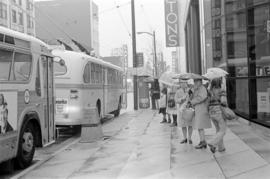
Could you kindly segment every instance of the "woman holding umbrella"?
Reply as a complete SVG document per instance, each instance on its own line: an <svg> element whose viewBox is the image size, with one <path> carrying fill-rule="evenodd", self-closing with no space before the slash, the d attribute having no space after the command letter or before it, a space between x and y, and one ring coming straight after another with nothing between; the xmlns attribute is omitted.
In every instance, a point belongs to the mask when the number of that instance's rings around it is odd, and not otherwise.
<svg viewBox="0 0 270 179"><path fill-rule="evenodd" d="M203 78L204 80L204 77L199 75L193 74L195 75L190 76L190 78L193 78L194 82L194 91L191 99L189 102L190 105L194 107L195 111L195 115L193 123L193 127L194 129L198 129L200 140L199 144L194 148L198 149L206 148L207 144L205 140L205 134L204 129L209 128L211 128L211 123L208 111L208 94L207 89L203 86L202 81Z"/></svg>

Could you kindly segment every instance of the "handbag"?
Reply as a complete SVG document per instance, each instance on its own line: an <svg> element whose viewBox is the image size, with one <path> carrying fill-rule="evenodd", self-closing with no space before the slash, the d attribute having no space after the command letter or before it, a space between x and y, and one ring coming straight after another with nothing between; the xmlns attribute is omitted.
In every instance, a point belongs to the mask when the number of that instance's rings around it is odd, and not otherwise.
<svg viewBox="0 0 270 179"><path fill-rule="evenodd" d="M232 110L228 107L221 106L221 109L223 117L227 120L231 120L236 119L236 115L233 110Z"/></svg>
<svg viewBox="0 0 270 179"><path fill-rule="evenodd" d="M195 114L195 110L192 108L184 108L182 114L182 118L187 122L191 122L193 119Z"/></svg>

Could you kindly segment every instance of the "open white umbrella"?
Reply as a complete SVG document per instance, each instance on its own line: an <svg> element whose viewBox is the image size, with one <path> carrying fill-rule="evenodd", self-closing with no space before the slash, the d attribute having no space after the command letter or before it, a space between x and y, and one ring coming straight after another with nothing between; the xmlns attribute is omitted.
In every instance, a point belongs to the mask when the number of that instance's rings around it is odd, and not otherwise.
<svg viewBox="0 0 270 179"><path fill-rule="evenodd" d="M209 68L207 69L207 73L211 72L217 74L223 74L224 76L230 74L228 72L222 69L217 67L212 67L214 68Z"/></svg>
<svg viewBox="0 0 270 179"><path fill-rule="evenodd" d="M159 82L170 86L177 86L178 84L178 80L172 78L177 74L170 72L165 72L160 76L159 81Z"/></svg>
<svg viewBox="0 0 270 179"><path fill-rule="evenodd" d="M205 77L209 79L211 79L223 77L227 75L229 73L224 70L220 68L209 68L208 70L207 68L207 73L203 75Z"/></svg>
<svg viewBox="0 0 270 179"><path fill-rule="evenodd" d="M193 79L200 79L209 80L207 78L198 74L192 73L182 73L184 74L179 74L173 77L173 78L177 79L181 79L186 80L191 79L195 80Z"/></svg>

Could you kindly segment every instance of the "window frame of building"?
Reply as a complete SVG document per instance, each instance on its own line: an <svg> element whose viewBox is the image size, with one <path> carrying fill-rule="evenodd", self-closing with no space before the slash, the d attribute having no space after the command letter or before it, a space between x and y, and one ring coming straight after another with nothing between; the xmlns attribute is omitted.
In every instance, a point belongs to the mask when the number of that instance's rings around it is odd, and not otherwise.
<svg viewBox="0 0 270 179"><path fill-rule="evenodd" d="M7 20L7 12L8 14L7 9L7 4L3 2L0 2L0 18Z"/></svg>
<svg viewBox="0 0 270 179"><path fill-rule="evenodd" d="M18 21L19 25L22 25L23 27L24 23L24 16L23 12L18 12L18 17L19 23Z"/></svg>
<svg viewBox="0 0 270 179"><path fill-rule="evenodd" d="M11 10L11 15L12 23L16 24L17 22L17 11L14 9Z"/></svg>

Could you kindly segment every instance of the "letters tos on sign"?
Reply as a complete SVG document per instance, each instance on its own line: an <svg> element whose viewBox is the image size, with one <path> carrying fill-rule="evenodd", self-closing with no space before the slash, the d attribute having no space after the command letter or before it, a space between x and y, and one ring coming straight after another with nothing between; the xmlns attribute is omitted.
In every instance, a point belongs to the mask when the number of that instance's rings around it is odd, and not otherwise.
<svg viewBox="0 0 270 179"><path fill-rule="evenodd" d="M179 46L179 28L178 5L177 0L165 0L165 22L166 40L166 46L169 47L175 47Z"/></svg>

